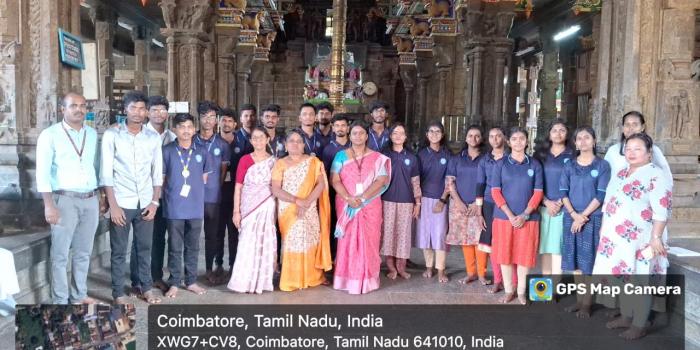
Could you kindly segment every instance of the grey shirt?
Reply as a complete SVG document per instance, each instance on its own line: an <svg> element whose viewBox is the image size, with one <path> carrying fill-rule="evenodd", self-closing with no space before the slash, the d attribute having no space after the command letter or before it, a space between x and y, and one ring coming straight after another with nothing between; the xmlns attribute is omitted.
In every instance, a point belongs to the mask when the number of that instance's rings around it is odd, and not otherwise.
<svg viewBox="0 0 700 350"><path fill-rule="evenodd" d="M153 187L161 187L163 182L161 139L157 132L145 127L138 133L134 135L129 132L125 124L120 124L118 128L108 128L105 132L102 139L101 176L101 186L112 186L119 208L130 209L145 208L153 199Z"/></svg>

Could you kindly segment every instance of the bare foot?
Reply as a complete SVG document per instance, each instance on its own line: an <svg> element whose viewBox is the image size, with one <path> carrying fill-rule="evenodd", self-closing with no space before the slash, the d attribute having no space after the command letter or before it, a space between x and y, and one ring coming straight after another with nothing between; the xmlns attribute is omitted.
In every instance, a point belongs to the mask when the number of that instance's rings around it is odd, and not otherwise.
<svg viewBox="0 0 700 350"><path fill-rule="evenodd" d="M627 328L631 326L632 322L631 318L621 316L619 317L606 323L606 328L608 329L612 329Z"/></svg>
<svg viewBox="0 0 700 350"><path fill-rule="evenodd" d="M168 298L176 298L178 290L178 288L174 286L170 286L165 295Z"/></svg>
<svg viewBox="0 0 700 350"><path fill-rule="evenodd" d="M223 267L224 266L218 265L215 271L214 270L214 275L217 276L221 276L225 274L225 271Z"/></svg>
<svg viewBox="0 0 700 350"><path fill-rule="evenodd" d="M396 279L397 275L397 271L395 270L391 270L393 271L389 271L386 275L389 279L393 280Z"/></svg>
<svg viewBox="0 0 700 350"><path fill-rule="evenodd" d="M405 279L409 279L411 278L411 274L408 273L404 271L397 271L398 275Z"/></svg>
<svg viewBox="0 0 700 350"><path fill-rule="evenodd" d="M564 311L570 313L579 311L581 308L581 303L578 302L575 304L564 308Z"/></svg>
<svg viewBox="0 0 700 350"><path fill-rule="evenodd" d="M643 337L647 334L645 329L634 326L630 326L629 329L628 329L620 334L621 337L627 340L633 340L638 339Z"/></svg>
<svg viewBox="0 0 700 350"><path fill-rule="evenodd" d="M508 303L509 303L516 298L516 293L514 292L510 292L512 293L506 293L502 299L501 298L501 303L507 304Z"/></svg>
<svg viewBox="0 0 700 350"><path fill-rule="evenodd" d="M501 283L497 283L492 286L494 287L489 288L488 291L489 293L494 294L495 294L503 290L503 284Z"/></svg>
<svg viewBox="0 0 700 350"><path fill-rule="evenodd" d="M518 301L519 301L521 305L527 305L528 301L526 295L524 294L518 294Z"/></svg>
<svg viewBox="0 0 700 350"><path fill-rule="evenodd" d="M331 284L331 283L328 279L324 279L324 280L321 284L321 285L326 286L330 286Z"/></svg>
<svg viewBox="0 0 700 350"><path fill-rule="evenodd" d="M427 278L431 278L433 275L433 271L432 267L428 267L423 273L423 277Z"/></svg>
<svg viewBox="0 0 700 350"><path fill-rule="evenodd" d="M205 278L209 285L214 285L218 284L219 280L220 279L216 277L218 277L221 275L217 275L212 271L211 270L206 272Z"/></svg>
<svg viewBox="0 0 700 350"><path fill-rule="evenodd" d="M620 312L619 308L615 308L607 311L606 310L605 316L608 318L615 318L619 316L620 316Z"/></svg>
<svg viewBox="0 0 700 350"><path fill-rule="evenodd" d="M479 277L479 282L484 286L489 285L493 282L485 277Z"/></svg>
<svg viewBox="0 0 700 350"><path fill-rule="evenodd" d="M476 276L469 276L469 275L457 281L461 284L468 284L478 279L478 277Z"/></svg>
<svg viewBox="0 0 700 350"><path fill-rule="evenodd" d="M584 305L586 304L582 305L580 309L576 314L577 318L590 318L591 312L591 305Z"/></svg>
<svg viewBox="0 0 700 350"><path fill-rule="evenodd" d="M155 282L154 282L153 286L158 289L161 290L162 293L166 293L168 291L169 287L163 280L159 280Z"/></svg>
<svg viewBox="0 0 700 350"><path fill-rule="evenodd" d="M442 270L438 269L438 281L441 283L445 283L449 282L449 278L445 272L446 271Z"/></svg>
<svg viewBox="0 0 700 350"><path fill-rule="evenodd" d="M206 294L207 290L206 289L201 287L195 283L192 284L187 286L186 289L198 295L201 295Z"/></svg>
<svg viewBox="0 0 700 350"><path fill-rule="evenodd" d="M140 298L145 301L149 304L157 304L161 303L161 299L155 296L152 291L148 291L140 295Z"/></svg>

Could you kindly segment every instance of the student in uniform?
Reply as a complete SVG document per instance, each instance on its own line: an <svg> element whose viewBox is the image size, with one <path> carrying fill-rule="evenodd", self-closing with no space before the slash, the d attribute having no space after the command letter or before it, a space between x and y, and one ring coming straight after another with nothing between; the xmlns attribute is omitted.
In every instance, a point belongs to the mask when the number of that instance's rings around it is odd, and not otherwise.
<svg viewBox="0 0 700 350"><path fill-rule="evenodd" d="M211 166L213 171L209 174L204 195L204 218L205 254L206 279L211 286L219 283L225 272L221 264L217 266L216 270L212 269L216 255L219 249L217 245L224 242L219 240L218 233L220 215L221 189L224 178L230 159L228 143L219 136L216 132L219 108L213 101L201 101L198 106L200 130L194 137L194 142L197 147L207 151L213 162Z"/></svg>
<svg viewBox="0 0 700 350"><path fill-rule="evenodd" d="M324 147L321 158L324 164L329 183L331 180L331 167L333 160L338 152L345 150L351 146L348 135L349 129L349 119L346 114L338 114L333 116L332 131L333 139ZM334 231L337 220L337 215L335 209L335 197L336 193L334 187L329 185L329 194L331 206L331 216L330 229ZM337 240L332 237L330 241L331 247L331 255L333 260L335 260L337 245Z"/></svg>
<svg viewBox="0 0 700 350"><path fill-rule="evenodd" d="M554 119L549 126L546 140L539 146L535 156L543 165L544 183L544 197L539 211L541 216L540 229L540 243L539 250L542 260L542 275L561 275L561 267L563 235L562 196L559 187L559 182L564 166L570 162L574 156L573 151L568 145L569 130L562 119Z"/></svg>
<svg viewBox="0 0 700 350"><path fill-rule="evenodd" d="M416 248L423 249L426 265L426 269L422 276L430 279L433 275L433 266L437 269L439 283L447 283L449 279L445 272L446 249L445 238L448 228L446 204L449 193L445 186L445 179L448 162L451 155L445 146L444 127L440 122L433 122L427 126L425 145L418 153L418 159L420 164L421 204L421 211L418 219L415 243Z"/></svg>
<svg viewBox="0 0 700 350"><path fill-rule="evenodd" d="M493 253L495 262L501 265L505 292L502 303L510 303L516 296L516 292L512 284L513 264L517 265L517 274L518 278L517 289L517 298L522 305L527 303L525 292L527 285L527 276L529 269L535 267L537 251L539 243L539 222L540 218L537 209L543 197L543 170L540 162L525 153L528 142L528 133L524 128L515 127L510 130L509 143L512 152L493 170L492 194L496 207L493 224Z"/></svg>
<svg viewBox="0 0 700 350"><path fill-rule="evenodd" d="M333 105L328 102L322 102L316 106L317 111L316 118L317 122L317 126L315 132L321 139L324 146L329 144L333 138L332 125L332 119L334 115L334 109ZM319 157L322 153L317 153Z"/></svg>
<svg viewBox="0 0 700 350"><path fill-rule="evenodd" d="M475 190L479 163L484 156L481 130L476 124L467 128L465 146L461 152L450 159L448 163L446 186L450 192L449 215L449 229L446 239L446 244L461 246L464 257L467 276L459 281L463 285L478 279L482 285L488 285L492 282L486 278L486 266L489 254L477 248L481 232L484 226L481 211L476 204Z"/></svg>
<svg viewBox="0 0 700 350"><path fill-rule="evenodd" d="M277 132L277 128L281 111L281 107L276 104L268 104L262 111L261 122L270 138L268 145L268 149L275 158L279 159L286 156L285 141L285 136L283 133Z"/></svg>
<svg viewBox="0 0 700 350"><path fill-rule="evenodd" d="M377 100L372 102L369 109L371 120L372 121L368 143L369 148L375 151L382 151L387 144L390 144L390 136L388 131L385 126L389 106L382 101Z"/></svg>
<svg viewBox="0 0 700 350"><path fill-rule="evenodd" d="M323 142L324 138L322 134L318 133L314 127L317 113L316 107L310 103L303 103L299 109L299 116L300 128L304 143L304 153L313 156L313 157L320 156L325 145Z"/></svg>
<svg viewBox="0 0 700 350"><path fill-rule="evenodd" d="M235 119L236 113L233 109L225 108L219 112L220 116L219 124L220 128L219 137L227 143L227 151L229 155L228 164L225 170L222 174L221 197L219 208L219 223L217 231L217 240L216 244L217 250L214 261L217 266L223 266L223 254L227 230L228 232L228 241L230 252L237 236L235 227L232 220L233 210L234 179L236 169L231 167L231 160L236 139L235 132L237 123ZM222 275L221 280L226 276Z"/></svg>
<svg viewBox="0 0 700 350"><path fill-rule="evenodd" d="M576 283L591 282L583 280L582 275L591 275L593 268L599 240L599 236L602 219L602 207L610 177L610 166L606 161L596 156L596 135L593 129L587 126L577 128L573 135L578 155L575 159L564 166L561 176L559 186L562 195L563 209L563 250L562 269L566 271L573 271ZM591 295L581 296L577 295L577 303L572 307L565 308L570 312L576 312L579 317L589 317L592 301Z"/></svg>
<svg viewBox="0 0 700 350"><path fill-rule="evenodd" d="M173 119L177 140L163 147L163 161L164 195L167 204L165 216L168 220L168 267L170 274L168 280L169 288L165 296L174 299L183 281L182 275L183 261L184 256L184 284L187 290L199 295L207 293L205 289L196 284L199 249L199 241L204 215L204 207L205 185L208 179L208 175L213 171L213 162L206 149L197 146L192 139L195 131L194 117L188 114L177 114Z"/></svg>
<svg viewBox="0 0 700 350"><path fill-rule="evenodd" d="M401 123L395 123L389 131L391 143L383 152L391 161L392 176L387 191L382 195L383 211L383 228L381 250L381 255L385 256L388 269L387 277L394 280L397 275L407 279L412 276L406 272L406 262L410 256L413 221L418 218L421 206L420 172L418 159L406 144L407 134L405 125Z"/></svg>

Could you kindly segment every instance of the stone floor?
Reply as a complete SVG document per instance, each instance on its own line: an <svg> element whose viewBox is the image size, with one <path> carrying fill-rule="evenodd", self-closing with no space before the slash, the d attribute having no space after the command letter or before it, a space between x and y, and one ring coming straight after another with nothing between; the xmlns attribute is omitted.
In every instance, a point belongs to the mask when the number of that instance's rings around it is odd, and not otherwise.
<svg viewBox="0 0 700 350"><path fill-rule="evenodd" d="M465 286L456 281L465 276L461 251L454 249L448 255L447 264L450 282L444 284L438 283L436 277L429 279L423 278L419 269L409 271L413 276L408 280L400 279L390 280L383 275L387 271L382 270L381 289L365 295L352 295L323 286L292 292L284 292L277 290L258 295L232 293L226 289L225 285L210 287L206 295L200 296L181 290L176 299L163 299L163 304L497 304L502 294L493 295L486 292L486 288L477 282ZM101 301L107 302L111 301L110 272L102 269L92 269L89 278L89 295ZM132 297L131 301L137 305L137 321L136 325L137 349L147 349L147 303ZM588 322L581 322L576 325L582 328L582 334L587 334L613 337L618 332L606 330L602 325L606 321L601 311ZM14 327L7 327L15 321L11 318L0 319L0 349L14 349ZM676 330L662 330L658 333L651 334L646 341L662 346L663 339ZM411 261L422 266L425 262L419 249L413 249ZM203 254L200 254L200 272L204 273ZM620 342L618 349L625 348L625 342ZM198 282L204 286L203 278Z"/></svg>

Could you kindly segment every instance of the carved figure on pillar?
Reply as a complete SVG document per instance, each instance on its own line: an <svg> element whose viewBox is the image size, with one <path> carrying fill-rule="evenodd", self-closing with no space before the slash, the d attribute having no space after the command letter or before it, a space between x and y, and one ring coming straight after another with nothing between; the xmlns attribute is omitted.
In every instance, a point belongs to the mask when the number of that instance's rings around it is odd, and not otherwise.
<svg viewBox="0 0 700 350"><path fill-rule="evenodd" d="M242 29L247 30L253 30L257 32L260 28L260 24L264 17L264 11L260 11L254 15L251 13L246 13L242 21Z"/></svg>
<svg viewBox="0 0 700 350"><path fill-rule="evenodd" d="M672 98L672 112L673 124L672 137L681 139L684 135L683 136L683 131L685 128L689 128L691 122L690 111L690 107L689 103L688 94L686 90L680 90L679 95Z"/></svg>
<svg viewBox="0 0 700 350"><path fill-rule="evenodd" d="M413 36L428 36L430 32L430 28L428 22L419 21L412 17L407 17L407 24L409 28L410 34Z"/></svg>
<svg viewBox="0 0 700 350"><path fill-rule="evenodd" d="M450 16L450 2L447 0L430 0L425 2L425 7L428 11L428 15L431 17L446 17Z"/></svg>
<svg viewBox="0 0 700 350"><path fill-rule="evenodd" d="M392 44L397 47L397 52L401 53L404 52L409 52L413 51L413 42L408 38L403 38L396 35L392 37Z"/></svg>
<svg viewBox="0 0 700 350"><path fill-rule="evenodd" d="M163 16L165 24L166 24L166 28L173 28L176 26L177 22L176 9L176 5L175 0L162 0L159 4L163 12Z"/></svg>
<svg viewBox="0 0 700 350"><path fill-rule="evenodd" d="M304 11L300 4L292 4L292 6L284 16L284 29L285 36L287 40L293 40L296 38L300 25L302 22Z"/></svg>
<svg viewBox="0 0 700 350"><path fill-rule="evenodd" d="M223 7L232 8L236 8L244 11L247 5L247 0L223 0Z"/></svg>

